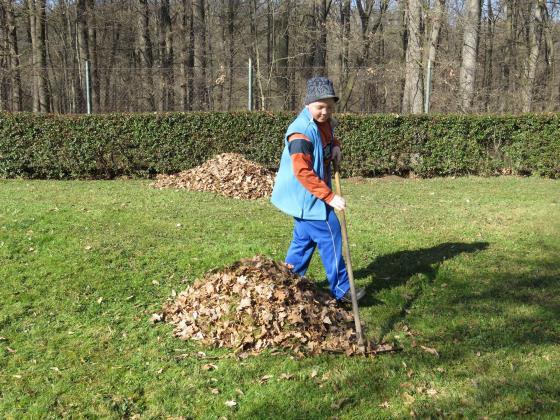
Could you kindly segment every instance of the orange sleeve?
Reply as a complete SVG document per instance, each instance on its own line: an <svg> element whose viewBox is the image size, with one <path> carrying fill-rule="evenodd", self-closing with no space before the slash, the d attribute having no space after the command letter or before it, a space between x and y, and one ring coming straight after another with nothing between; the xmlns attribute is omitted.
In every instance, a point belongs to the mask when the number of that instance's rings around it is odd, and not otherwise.
<svg viewBox="0 0 560 420"><path fill-rule="evenodd" d="M324 201L329 202L334 196L333 192L324 181L320 179L313 169L312 146L311 142L307 137L302 134L297 133L292 135L287 139L291 144L290 153L294 175L298 180L311 194Z"/></svg>

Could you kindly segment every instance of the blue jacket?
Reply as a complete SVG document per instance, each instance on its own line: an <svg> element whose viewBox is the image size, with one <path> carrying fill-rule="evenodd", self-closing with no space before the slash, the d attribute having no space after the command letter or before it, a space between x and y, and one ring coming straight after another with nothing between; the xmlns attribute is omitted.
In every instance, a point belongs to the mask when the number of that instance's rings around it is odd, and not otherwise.
<svg viewBox="0 0 560 420"><path fill-rule="evenodd" d="M323 148L320 132L308 109L304 108L287 129L284 139L284 147L272 194L271 201L277 208L289 215L299 218L311 220L326 220L327 210L325 202L306 190L295 176L288 147L288 138L291 134L298 133L303 134L310 139L313 145L313 171L331 187L330 177L326 178L324 173Z"/></svg>

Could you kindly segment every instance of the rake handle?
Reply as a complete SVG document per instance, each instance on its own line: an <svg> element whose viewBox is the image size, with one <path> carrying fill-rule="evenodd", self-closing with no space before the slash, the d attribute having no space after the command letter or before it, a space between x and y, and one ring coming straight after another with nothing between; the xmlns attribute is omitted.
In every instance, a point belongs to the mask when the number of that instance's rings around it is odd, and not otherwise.
<svg viewBox="0 0 560 420"><path fill-rule="evenodd" d="M353 273L350 252L347 229L346 223L345 210L338 211L339 212L342 235L343 247L343 252L350 285L353 315L355 323L356 335L359 347L361 351L365 351L364 339L360 320ZM335 182L335 193L342 197L341 187L340 183L339 166L335 161L333 161Z"/></svg>

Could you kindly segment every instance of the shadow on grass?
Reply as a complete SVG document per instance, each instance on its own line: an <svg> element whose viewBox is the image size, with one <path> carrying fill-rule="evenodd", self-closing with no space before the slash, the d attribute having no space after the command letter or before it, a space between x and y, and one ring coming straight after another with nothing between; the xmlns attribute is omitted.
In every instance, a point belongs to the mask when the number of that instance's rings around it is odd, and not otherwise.
<svg viewBox="0 0 560 420"><path fill-rule="evenodd" d="M445 243L429 248L414 250L401 251L381 256L377 258L366 267L354 272L354 278L359 279L369 277L373 277L373 282L367 286L368 296L381 290L398 286L407 282L413 276L419 274L423 274L431 281L436 277L439 264L460 254L465 253L472 253L484 250L489 246L489 242L459 243L450 243Z"/></svg>
<svg viewBox="0 0 560 420"><path fill-rule="evenodd" d="M423 249L402 251L378 257L366 267L354 272L354 278L359 279L373 276L373 281L366 286L367 295L359 305L365 307L382 304L373 297L378 292L384 289L396 287L405 283L413 276L422 274L431 282L436 278L439 265L445 261L464 253L472 253L484 250L489 246L489 242L459 243L448 242L432 247ZM387 332L392 330L393 326L404 318L407 312L421 293L422 287L414 287L412 293L408 294L400 312L389 318L381 328L380 340Z"/></svg>

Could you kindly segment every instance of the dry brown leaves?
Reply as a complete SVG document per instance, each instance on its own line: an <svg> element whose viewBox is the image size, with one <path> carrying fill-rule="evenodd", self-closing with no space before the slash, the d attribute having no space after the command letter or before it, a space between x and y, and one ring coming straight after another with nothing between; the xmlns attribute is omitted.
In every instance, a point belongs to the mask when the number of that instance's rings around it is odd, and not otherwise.
<svg viewBox="0 0 560 420"><path fill-rule="evenodd" d="M241 199L256 199L271 196L274 180L274 173L259 165L246 159L242 155L233 153L225 153L216 156L198 167L172 175L157 175L155 184L151 184L156 188L166 188L185 189L193 191L203 191L217 193L229 197Z"/></svg>
<svg viewBox="0 0 560 420"><path fill-rule="evenodd" d="M316 354L325 351L343 352L349 355L358 353L352 313L341 307L325 292L318 290L314 283L291 272L287 266L264 257L258 256L250 259L244 259L221 271L213 271L197 281L174 300L164 306L163 319L175 326L174 335L184 340L195 340L210 346L232 348L237 352L257 353L265 349L280 348L293 350L297 354Z"/></svg>

